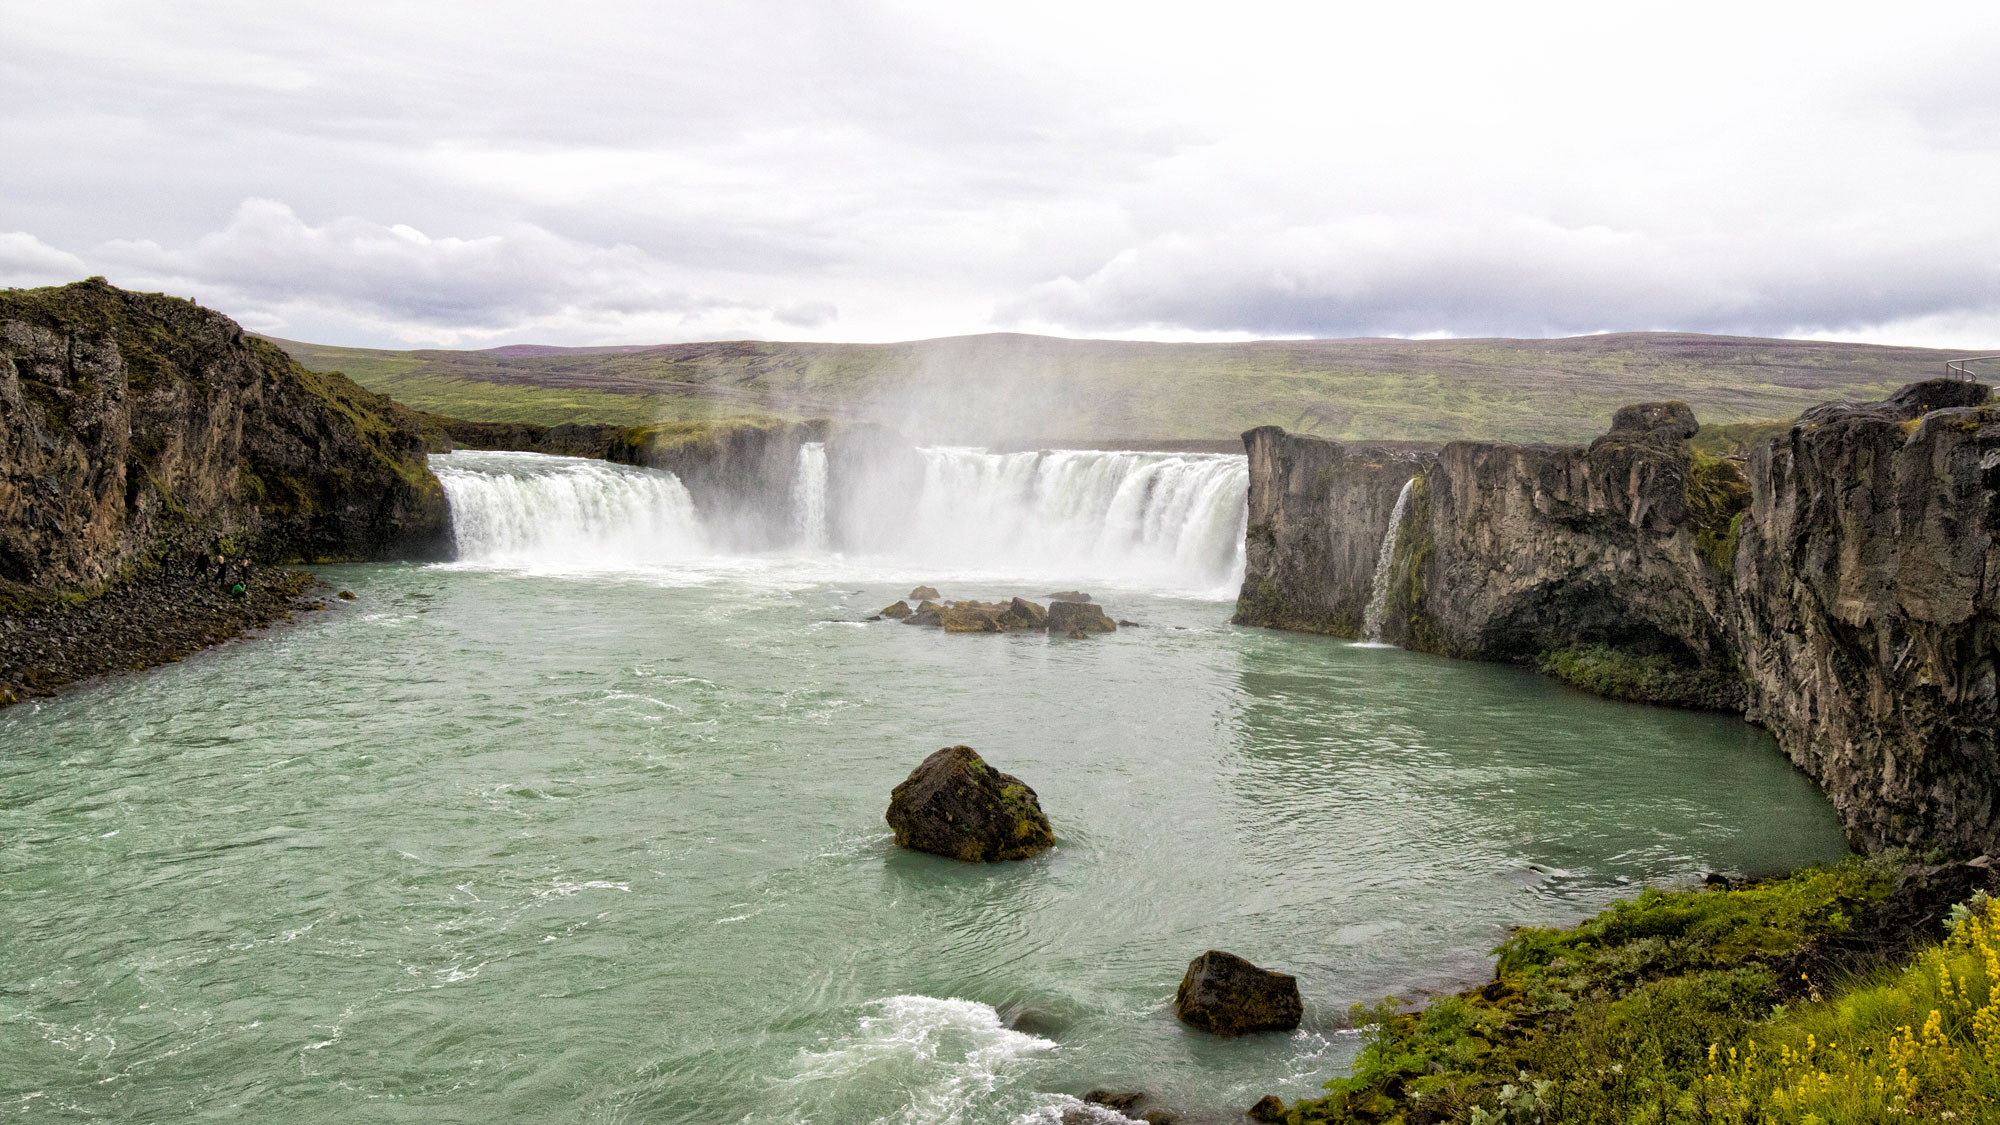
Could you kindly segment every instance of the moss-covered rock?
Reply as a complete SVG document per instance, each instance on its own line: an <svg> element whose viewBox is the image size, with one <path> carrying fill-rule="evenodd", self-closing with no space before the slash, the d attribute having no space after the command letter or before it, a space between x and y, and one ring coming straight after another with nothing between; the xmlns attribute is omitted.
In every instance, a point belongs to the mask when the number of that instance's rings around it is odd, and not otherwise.
<svg viewBox="0 0 2000 1125"><path fill-rule="evenodd" d="M1234 954L1210 949L1191 962L1175 997L1176 1016L1185 1024L1224 1037L1270 1031L1290 1031L1298 1026L1304 1010L1295 976L1265 970Z"/></svg>
<svg viewBox="0 0 2000 1125"><path fill-rule="evenodd" d="M1054 845L1056 838L1033 789L1016 777L993 769L970 746L950 746L929 756L893 791L886 817L899 846L969 862L992 862L1025 859Z"/></svg>
<svg viewBox="0 0 2000 1125"><path fill-rule="evenodd" d="M1050 602L1047 613L1046 628L1051 634L1092 633L1114 632L1117 625L1098 604L1091 602L1066 601Z"/></svg>

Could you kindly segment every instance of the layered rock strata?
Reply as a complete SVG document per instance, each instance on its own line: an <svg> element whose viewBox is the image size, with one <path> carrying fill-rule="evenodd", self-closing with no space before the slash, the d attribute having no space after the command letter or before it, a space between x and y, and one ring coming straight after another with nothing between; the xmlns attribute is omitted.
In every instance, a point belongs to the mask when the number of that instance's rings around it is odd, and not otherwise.
<svg viewBox="0 0 2000 1125"><path fill-rule="evenodd" d="M1585 448L1456 442L1432 456L1379 453L1263 427L1245 434L1251 469L1248 567L1236 621L1357 637L1367 601L1379 591L1383 638L1442 655L1533 664L1605 695L1741 711L1772 729L1785 752L1827 790L1857 844L1924 843L1976 851L2000 847L2000 753L1995 746L2000 587L2000 412L1978 384L1938 381L1912 385L1883 403L1819 406L1739 463L1693 451L1694 415L1679 403L1621 409L1610 432ZM1387 523L1406 481L1411 493L1399 527Z"/></svg>

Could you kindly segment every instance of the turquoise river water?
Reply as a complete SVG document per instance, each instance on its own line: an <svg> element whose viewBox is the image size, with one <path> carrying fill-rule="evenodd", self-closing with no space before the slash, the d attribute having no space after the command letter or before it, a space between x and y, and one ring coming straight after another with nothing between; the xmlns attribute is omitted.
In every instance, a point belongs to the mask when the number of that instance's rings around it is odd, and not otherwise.
<svg viewBox="0 0 2000 1125"><path fill-rule="evenodd" d="M1130 627L1105 637L963 636L863 619L922 579L960 597L1056 590L1061 553L1044 542L1010 579L1007 558L842 559L818 547L743 557L704 541L667 477L520 454L439 459L460 518L461 563L325 568L324 578L358 597L265 636L0 715L0 1118L43 1121L1052 1123L1093 1085L1141 1089L1198 1120L1270 1094L1307 1096L1352 1057L1349 1004L1483 980L1508 925L1569 922L1644 884L1780 869L1845 854L1830 808L1759 731L1733 718L1606 703L1520 671L1227 625L1230 557L1159 539L1147 583L1093 589ZM1027 863L973 866L896 850L882 818L890 790L927 752L965 742L1036 787L1061 844ZM1189 958L1215 947L1298 975L1308 1010L1299 1032L1220 1042L1177 1025L1170 999ZM1117 563L1101 542L1075 560L1075 580ZM1240 460L1167 467L1221 480Z"/></svg>

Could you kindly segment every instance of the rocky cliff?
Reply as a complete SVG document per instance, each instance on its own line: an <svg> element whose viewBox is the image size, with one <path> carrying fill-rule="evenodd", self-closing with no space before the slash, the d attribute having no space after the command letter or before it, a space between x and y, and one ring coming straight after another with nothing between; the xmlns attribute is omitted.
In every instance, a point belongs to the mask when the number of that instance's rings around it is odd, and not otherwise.
<svg viewBox="0 0 2000 1125"><path fill-rule="evenodd" d="M1996 659L2000 659L2000 412L1982 386L1934 381L1913 385L1880 405L1827 405L1805 413L1784 439L1755 448L1748 460L1752 503L1742 522L1735 567L1737 644L1752 691L1750 716L1773 730L1792 759L1823 784L1858 838L1870 842L1930 841L1957 848L2000 851L2000 697L1996 697Z"/></svg>
<svg viewBox="0 0 2000 1125"><path fill-rule="evenodd" d="M1378 554L1399 493L1434 458L1405 451L1354 446L1326 439L1293 435L1269 425L1243 434L1250 470L1246 541L1246 577L1235 620L1239 623L1359 638Z"/></svg>
<svg viewBox="0 0 2000 1125"><path fill-rule="evenodd" d="M170 579L179 599L204 572L223 582L230 565L436 556L449 550L449 516L442 490L425 465L419 416L336 375L310 373L270 343L248 336L230 319L186 301L121 291L95 279L59 288L0 291L0 601L17 680L29 677L32 656L58 657L55 647L103 642L96 628L26 635L25 615L53 613L134 582Z"/></svg>
<svg viewBox="0 0 2000 1125"><path fill-rule="evenodd" d="M1610 432L1586 447L1450 443L1434 457L1394 460L1267 428L1244 435L1252 466L1248 565L1237 621L1357 636L1385 533L1390 540L1384 637L1408 647L1454 656L1528 663L1608 696L1742 711L1773 729L1786 753L1826 788L1858 843L2000 848L2000 759L1994 743L2000 508L2000 415L1982 386L1944 381L1913 385L1882 404L1821 406L1739 463L1693 450L1696 421L1684 404L1653 404L1619 410ZM1410 504L1394 530L1383 514L1412 474Z"/></svg>

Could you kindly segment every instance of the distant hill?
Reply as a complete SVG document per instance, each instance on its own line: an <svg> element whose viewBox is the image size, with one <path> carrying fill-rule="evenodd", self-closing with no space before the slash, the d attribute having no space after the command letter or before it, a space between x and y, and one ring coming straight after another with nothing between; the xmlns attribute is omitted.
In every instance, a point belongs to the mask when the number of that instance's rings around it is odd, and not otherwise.
<svg viewBox="0 0 2000 1125"><path fill-rule="evenodd" d="M1578 441L1601 432L1617 405L1644 400L1683 399L1710 425L1787 418L1822 400L1873 400L1910 381L1942 375L1945 361L1975 353L1861 344L1647 332L1536 340L1494 339L1442 340L1358 339L1224 343L1148 343L991 334L889 344L838 344L743 341L604 348L513 346L482 351L385 351L275 341L311 369L340 371L413 407L479 421L632 423L754 413L870 419L898 426L923 439L1003 444L1228 439L1257 424L1346 439Z"/></svg>

